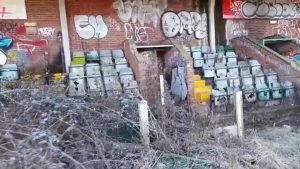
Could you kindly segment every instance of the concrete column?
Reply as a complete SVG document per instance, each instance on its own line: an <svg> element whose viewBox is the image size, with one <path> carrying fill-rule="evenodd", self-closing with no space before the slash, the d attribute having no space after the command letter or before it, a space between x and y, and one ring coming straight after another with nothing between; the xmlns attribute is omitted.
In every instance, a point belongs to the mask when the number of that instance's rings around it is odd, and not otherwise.
<svg viewBox="0 0 300 169"><path fill-rule="evenodd" d="M243 137L244 124L243 121L243 98L242 91L240 91L235 94L235 107L236 113L237 129L237 134L239 137Z"/></svg>
<svg viewBox="0 0 300 169"><path fill-rule="evenodd" d="M208 13L209 11L208 17L209 15L209 40L211 51L212 52L216 52L216 46L215 29L215 0L209 0L209 9Z"/></svg>
<svg viewBox="0 0 300 169"><path fill-rule="evenodd" d="M65 64L65 69L68 73L69 71L69 69L68 68L71 62L71 58L70 45L68 29L68 24L66 11L65 0L59 0L59 10L61 26L62 36L63 45Z"/></svg>
<svg viewBox="0 0 300 169"><path fill-rule="evenodd" d="M139 114L140 130L140 131L142 142L145 146L149 147L150 143L150 139L149 134L150 134L149 127L149 119L148 108L148 104L146 100L143 100L139 102L138 106Z"/></svg>

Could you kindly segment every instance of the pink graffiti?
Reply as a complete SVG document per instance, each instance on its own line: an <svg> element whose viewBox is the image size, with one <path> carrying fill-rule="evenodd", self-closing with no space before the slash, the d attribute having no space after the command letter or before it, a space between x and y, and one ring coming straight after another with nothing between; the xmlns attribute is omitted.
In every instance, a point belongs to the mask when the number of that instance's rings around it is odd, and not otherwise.
<svg viewBox="0 0 300 169"><path fill-rule="evenodd" d="M14 39L17 45L17 49L19 50L23 50L27 51L30 55L32 55L36 48L37 47L43 48L44 47L48 46L48 41L44 39L31 40L27 40L19 39L15 37L14 38Z"/></svg>

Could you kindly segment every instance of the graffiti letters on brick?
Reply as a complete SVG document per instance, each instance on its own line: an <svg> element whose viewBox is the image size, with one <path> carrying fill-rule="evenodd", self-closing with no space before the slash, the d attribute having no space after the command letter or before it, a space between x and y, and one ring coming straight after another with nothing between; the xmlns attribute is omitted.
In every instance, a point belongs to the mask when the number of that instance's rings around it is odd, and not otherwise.
<svg viewBox="0 0 300 169"><path fill-rule="evenodd" d="M190 12L182 11L177 14L173 12L168 12L164 13L161 20L162 24L162 29L165 36L169 38L174 37L178 35L182 35L185 31L188 34L194 34L195 38L198 39L203 39L207 37L208 36L207 29L207 17L206 13L201 14L196 12Z"/></svg>
<svg viewBox="0 0 300 169"><path fill-rule="evenodd" d="M285 37L297 38L298 40L300 37L300 21L298 20L278 20L278 24L274 27L273 28L273 34L281 35Z"/></svg>
<svg viewBox="0 0 300 169"><path fill-rule="evenodd" d="M224 0L223 3L223 17L227 19L238 18L299 18L300 16L300 5L298 1L288 0L263 0L259 1L249 0Z"/></svg>
<svg viewBox="0 0 300 169"><path fill-rule="evenodd" d="M42 27L44 28L40 28L38 29L38 33L40 36L47 37L52 37L53 36L55 32L55 28L49 27Z"/></svg>
<svg viewBox="0 0 300 169"><path fill-rule="evenodd" d="M109 29L112 30L120 31L121 29L121 24L118 22L113 18L109 16L109 17L106 18L106 22Z"/></svg>
<svg viewBox="0 0 300 169"><path fill-rule="evenodd" d="M103 38L107 36L108 32L108 28L103 19L101 15L94 16L82 15L77 15L74 17L75 27L77 32L80 37L84 39L101 38Z"/></svg>
<svg viewBox="0 0 300 169"><path fill-rule="evenodd" d="M231 40L231 39L244 36L248 36L249 32L248 31L245 27L245 22L241 21L227 20L226 23L226 38L227 40Z"/></svg>
<svg viewBox="0 0 300 169"><path fill-rule="evenodd" d="M124 0L118 0L113 4L114 8L118 10L118 15L121 21L125 23L130 22L135 23L139 22L139 24L143 27L145 23L149 24L153 23L153 27L157 27L159 24L159 20L162 14L167 7L167 0L136 0L130 1L132 0L128 0L124 2Z"/></svg>
<svg viewBox="0 0 300 169"><path fill-rule="evenodd" d="M125 23L124 26L126 39L130 39L133 40L138 43L140 42L145 43L149 42L149 33L154 31L152 27L142 26L137 23Z"/></svg>

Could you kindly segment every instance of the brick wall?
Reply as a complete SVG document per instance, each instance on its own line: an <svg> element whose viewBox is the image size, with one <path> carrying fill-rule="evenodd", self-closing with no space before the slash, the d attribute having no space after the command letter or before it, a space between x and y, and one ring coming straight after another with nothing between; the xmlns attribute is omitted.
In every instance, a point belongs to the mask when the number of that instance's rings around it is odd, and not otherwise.
<svg viewBox="0 0 300 169"><path fill-rule="evenodd" d="M71 51L75 51L80 50L88 51L92 49L115 49L124 47L123 43L126 38L125 31L125 23L120 20L118 14L117 9L113 9L113 0L107 0L103 1L95 0L67 0L66 3L69 31L71 42ZM76 31L74 20L74 15L91 15L95 16L100 15L102 16L105 23L109 28L107 36L99 39L95 38L89 39L87 40L80 38ZM139 30L144 32L148 35L145 35L143 40L148 39L142 42L139 42L139 44L158 44L166 39L162 33L160 26L155 27L151 24L145 24L146 30ZM179 11L183 10L192 11L194 5L192 0L168 0L168 6L167 10L175 11ZM134 29L134 24L129 22L126 24L131 24ZM133 34L133 39L136 40L134 36ZM128 35L129 38L132 34Z"/></svg>
<svg viewBox="0 0 300 169"><path fill-rule="evenodd" d="M58 0L26 0L27 20L1 20L0 28L0 32L4 37L13 39L14 43L13 47L8 50L9 60L10 63L18 63L18 64L22 70L31 71L36 73L40 73L44 71L44 52L48 50L49 56L47 57L50 65L50 69L54 72L61 72L61 59L59 53L60 44L57 35L58 31L60 31L60 24L59 15ZM36 32L32 34L28 34L23 27L25 22L33 22L37 24L37 28L42 28L49 27L54 29L55 31L52 36L41 36ZM40 45L27 45L31 42L40 42ZM19 48L17 47L19 44Z"/></svg>

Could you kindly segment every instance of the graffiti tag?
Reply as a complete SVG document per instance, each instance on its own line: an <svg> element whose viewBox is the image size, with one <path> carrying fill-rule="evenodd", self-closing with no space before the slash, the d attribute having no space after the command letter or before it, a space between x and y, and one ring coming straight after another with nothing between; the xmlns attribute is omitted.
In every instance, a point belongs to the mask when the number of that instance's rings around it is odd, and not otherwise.
<svg viewBox="0 0 300 169"><path fill-rule="evenodd" d="M164 13L161 20L162 20L162 27L164 35L169 38L177 36L178 34L180 35L184 33L184 31L188 33L188 34L192 34L194 33L195 38L198 39L203 39L207 37L208 36L207 29L207 17L206 13L200 14L196 12L190 12L182 11L177 14L173 12L168 12Z"/></svg>
<svg viewBox="0 0 300 169"><path fill-rule="evenodd" d="M55 32L55 28L49 27L42 27L44 28L39 28L38 30L38 34L41 36L48 37L52 37L53 36Z"/></svg>
<svg viewBox="0 0 300 169"><path fill-rule="evenodd" d="M118 15L121 21L125 23L129 22L135 23L139 22L140 26L144 26L145 23L149 24L153 23L153 27L157 27L159 22L159 19L164 11L167 7L167 0L146 0L148 1L143 0L139 0L127 1L123 2L123 0L118 0L113 4L114 8L118 10Z"/></svg>
<svg viewBox="0 0 300 169"><path fill-rule="evenodd" d="M285 37L298 38L300 38L300 22L297 20L278 20L278 22L277 26L273 28L273 34L281 35Z"/></svg>
<svg viewBox="0 0 300 169"><path fill-rule="evenodd" d="M143 42L145 43L149 41L149 32L153 32L154 31L153 28L145 26L140 26L139 24L135 23L125 23L124 26L125 31L125 35L126 39L130 39L135 41L136 42Z"/></svg>
<svg viewBox="0 0 300 169"><path fill-rule="evenodd" d="M95 16L80 15L76 15L74 18L75 26L77 32L80 37L84 39L100 38L104 38L108 33L108 28L103 19L101 15Z"/></svg>

